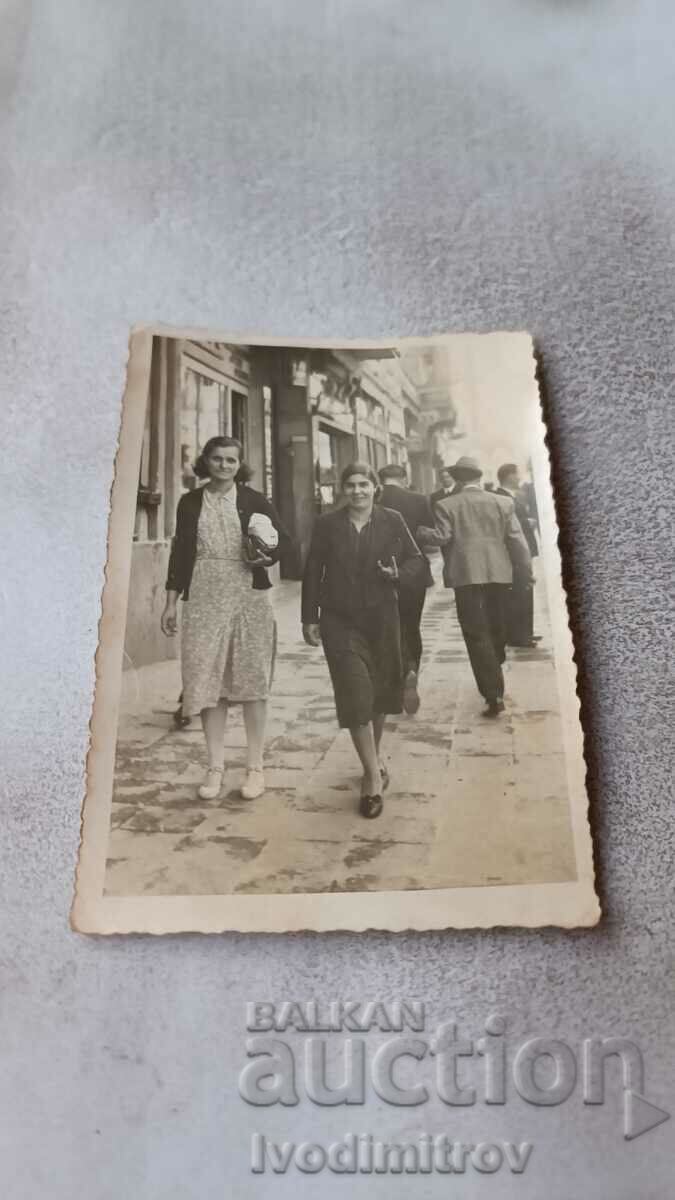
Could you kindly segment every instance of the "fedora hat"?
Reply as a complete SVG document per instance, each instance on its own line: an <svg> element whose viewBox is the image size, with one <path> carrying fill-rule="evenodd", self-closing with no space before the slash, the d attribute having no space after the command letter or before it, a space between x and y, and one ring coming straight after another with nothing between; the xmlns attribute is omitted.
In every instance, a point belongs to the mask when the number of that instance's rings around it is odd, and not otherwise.
<svg viewBox="0 0 675 1200"><path fill-rule="evenodd" d="M483 472L476 459L468 456L461 456L455 464L446 468L453 477L470 475L477 476L481 476Z"/></svg>

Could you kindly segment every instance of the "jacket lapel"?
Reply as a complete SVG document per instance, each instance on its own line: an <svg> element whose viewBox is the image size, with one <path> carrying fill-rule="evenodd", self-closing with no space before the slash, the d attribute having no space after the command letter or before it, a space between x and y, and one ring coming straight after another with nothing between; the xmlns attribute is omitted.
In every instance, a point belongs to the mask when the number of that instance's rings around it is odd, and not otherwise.
<svg viewBox="0 0 675 1200"><path fill-rule="evenodd" d="M367 552L365 565L367 570L373 568L382 556L383 547L386 541L388 529L388 522L386 516L378 507L374 506L371 518ZM345 508L337 512L339 534L336 540L338 556L346 565L351 564L351 539L352 529L347 509Z"/></svg>
<svg viewBox="0 0 675 1200"><path fill-rule="evenodd" d="M372 516L371 533L368 557L368 567L375 567L379 560L383 560L389 549L388 544L389 522L387 516L381 509L374 507Z"/></svg>
<svg viewBox="0 0 675 1200"><path fill-rule="evenodd" d="M236 503L242 534L246 535L248 528L249 518L248 507L246 503L246 499L242 487L236 483Z"/></svg>

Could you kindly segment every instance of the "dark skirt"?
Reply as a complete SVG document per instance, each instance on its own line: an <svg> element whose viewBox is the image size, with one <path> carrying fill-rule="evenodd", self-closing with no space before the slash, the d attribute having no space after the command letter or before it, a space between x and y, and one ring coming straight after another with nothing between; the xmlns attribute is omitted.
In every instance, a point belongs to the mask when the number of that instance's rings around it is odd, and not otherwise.
<svg viewBox="0 0 675 1200"><path fill-rule="evenodd" d="M333 685L338 721L341 727L352 728L368 724L376 715L402 713L403 674L398 603L393 593L389 602L348 616L330 611L322 611L320 621L322 643Z"/></svg>

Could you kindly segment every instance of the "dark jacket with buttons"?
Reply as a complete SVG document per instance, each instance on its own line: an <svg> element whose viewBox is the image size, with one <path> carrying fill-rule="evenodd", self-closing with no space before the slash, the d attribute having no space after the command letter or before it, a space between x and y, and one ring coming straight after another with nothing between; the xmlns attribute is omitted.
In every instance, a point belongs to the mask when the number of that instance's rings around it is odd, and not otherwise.
<svg viewBox="0 0 675 1200"><path fill-rule="evenodd" d="M203 498L203 486L182 495L177 507L176 530L172 543L165 590L174 590L187 601L197 552L197 533ZM237 484L237 508L243 535L247 533L250 518L253 513L263 513L269 517L279 536L279 545L267 553L267 557L276 563L284 551L289 548L290 540L280 521L274 508L264 495L244 485ZM258 590L267 589L272 586L264 566L256 566L251 570L253 588Z"/></svg>
<svg viewBox="0 0 675 1200"><path fill-rule="evenodd" d="M316 518L303 578L302 595L302 620L305 625L318 622L320 611L344 612L346 602L352 591L353 558L349 533L349 516L345 507ZM372 514L368 550L363 573L364 606L371 609L388 600L394 587L409 586L424 575L424 559L400 513L375 505ZM392 557L396 560L399 576L398 584L394 584L380 575L377 566L378 560L388 565Z"/></svg>

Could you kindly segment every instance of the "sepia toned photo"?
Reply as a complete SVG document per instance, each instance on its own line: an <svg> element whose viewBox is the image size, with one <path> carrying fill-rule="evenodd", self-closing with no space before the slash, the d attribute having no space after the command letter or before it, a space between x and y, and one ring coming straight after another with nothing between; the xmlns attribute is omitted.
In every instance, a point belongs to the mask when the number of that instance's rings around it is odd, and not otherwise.
<svg viewBox="0 0 675 1200"><path fill-rule="evenodd" d="M387 342L286 343L198 331L143 328L132 334L113 489L79 865L72 922L80 932L142 932L591 925L598 921L574 658L561 575L548 455L531 339L526 333L463 334Z"/></svg>

